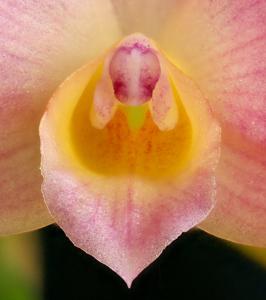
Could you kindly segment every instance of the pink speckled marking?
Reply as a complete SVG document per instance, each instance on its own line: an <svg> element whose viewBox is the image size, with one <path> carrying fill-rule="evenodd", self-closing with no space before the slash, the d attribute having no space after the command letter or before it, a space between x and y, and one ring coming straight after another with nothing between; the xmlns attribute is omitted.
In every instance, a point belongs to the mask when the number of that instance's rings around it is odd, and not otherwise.
<svg viewBox="0 0 266 300"><path fill-rule="evenodd" d="M135 277L160 254L163 249L183 232L188 230L195 225L196 220L203 219L213 205L207 199L213 196L213 187L209 178L210 174L208 170L202 174L196 174L191 183L189 192L177 189L169 191L169 196L161 195L158 189L158 199L153 199L149 209L144 209L145 203L138 203L138 197L135 190L135 196L125 199L121 203L120 199L112 199L120 204L113 207L107 195L96 195L90 194L90 188L80 182L75 181L72 175L60 171L47 176L44 185L44 191L46 198L50 202L49 207L52 213L57 216L57 221L67 234L74 244L104 263L114 270L126 281L129 286ZM77 216L77 206L81 208Z"/></svg>
<svg viewBox="0 0 266 300"><path fill-rule="evenodd" d="M126 104L133 105L140 105L150 100L152 96L153 91L161 73L159 61L155 52L149 45L147 46L139 41L138 43L134 41L133 44L120 46L115 52L111 60L109 69L115 94L118 100Z"/></svg>

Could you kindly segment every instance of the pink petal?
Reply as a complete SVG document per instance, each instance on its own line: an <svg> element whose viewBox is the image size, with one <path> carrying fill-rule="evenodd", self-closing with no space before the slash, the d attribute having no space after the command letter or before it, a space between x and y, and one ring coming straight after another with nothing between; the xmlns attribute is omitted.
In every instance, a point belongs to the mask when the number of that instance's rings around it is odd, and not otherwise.
<svg viewBox="0 0 266 300"><path fill-rule="evenodd" d="M179 14L179 18L173 17L161 38L166 49L181 69L194 79L208 99L213 110L222 127L223 145L220 163L217 174L218 198L216 207L207 221L200 227L211 233L234 241L256 245L266 245L266 205L265 201L266 191L266 168L265 164L266 140L266 2L262 0L232 1L188 1Z"/></svg>
<svg viewBox="0 0 266 300"><path fill-rule="evenodd" d="M0 175L0 234L6 234L30 230L54 222L43 203L40 189L41 183L41 177L39 169L40 157L38 129L39 121L47 101L56 87L68 74L108 46L117 38L118 34L117 26L108 1L104 1L103 5L96 5L95 1L35 1L31 0L21 1L0 1L0 78L1 82L0 103Z"/></svg>
<svg viewBox="0 0 266 300"><path fill-rule="evenodd" d="M223 137L224 141L221 153L221 160L218 167L217 174L217 204L207 219L199 226L204 230L223 238L237 242L247 244L266 247L266 239L265 235L266 229L266 170L266 158L265 160L266 147L259 144L256 145L247 140L245 141L242 136L232 130L228 130L227 135Z"/></svg>
<svg viewBox="0 0 266 300"><path fill-rule="evenodd" d="M174 130L161 132L149 116L144 127L138 132L138 139L131 141L133 135L125 124L125 120L119 111L104 129L98 130L91 126L88 119L90 107L88 102L92 95L93 82L87 83L97 66L97 62L82 68L65 81L49 103L48 109L42 120L40 129L42 156L42 170L44 178L43 189L45 200L51 213L73 243L114 270L130 285L133 279L162 252L165 247L182 233L196 225L205 218L213 206L215 188L214 169L218 160L220 131L199 91L191 81L171 66L172 75L182 101L179 108L182 112L180 122ZM193 138L188 123L188 118L193 130Z"/></svg>

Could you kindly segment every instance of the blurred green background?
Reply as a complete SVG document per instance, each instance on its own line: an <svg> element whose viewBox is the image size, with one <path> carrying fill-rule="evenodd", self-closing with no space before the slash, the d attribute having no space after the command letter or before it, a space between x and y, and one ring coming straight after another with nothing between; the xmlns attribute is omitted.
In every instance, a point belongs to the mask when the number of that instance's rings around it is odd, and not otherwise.
<svg viewBox="0 0 266 300"><path fill-rule="evenodd" d="M0 300L36 300L71 299L75 300L84 299L154 299L196 299L239 299L266 300L266 249L261 249L233 244L210 236L198 230L194 230L185 234L164 251L161 257L157 260L138 277L133 284L132 289L128 291L123 281L106 267L101 264L72 245L61 230L54 226L31 233L1 238L0 243Z"/></svg>
<svg viewBox="0 0 266 300"><path fill-rule="evenodd" d="M5 237L0 239L0 300L38 300L42 299L42 257L40 249L40 239L38 233L22 234L17 236Z"/></svg>

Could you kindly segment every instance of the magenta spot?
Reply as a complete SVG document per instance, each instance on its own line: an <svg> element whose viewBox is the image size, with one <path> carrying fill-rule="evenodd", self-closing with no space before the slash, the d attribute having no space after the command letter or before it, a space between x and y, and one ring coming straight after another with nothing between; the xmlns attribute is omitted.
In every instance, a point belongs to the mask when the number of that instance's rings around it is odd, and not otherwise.
<svg viewBox="0 0 266 300"><path fill-rule="evenodd" d="M153 91L161 73L160 64L155 51L151 48L136 41L133 45L121 46L114 54L110 62L109 70L113 85L114 92L118 100L129 105L140 105L150 100L152 96Z"/></svg>

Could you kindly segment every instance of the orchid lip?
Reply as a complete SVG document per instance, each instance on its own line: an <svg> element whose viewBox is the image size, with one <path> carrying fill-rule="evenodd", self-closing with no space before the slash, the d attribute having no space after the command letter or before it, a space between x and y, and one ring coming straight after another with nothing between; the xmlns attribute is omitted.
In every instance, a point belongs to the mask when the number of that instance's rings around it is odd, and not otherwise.
<svg viewBox="0 0 266 300"><path fill-rule="evenodd" d="M78 70L62 84L50 102L46 113L43 117L40 128L42 159L42 172L44 179L42 191L52 215L76 246L91 254L114 270L130 285L134 277L159 255L163 248L182 233L203 220L213 207L214 199L214 170L218 160L220 133L218 125L212 117L208 106L198 88L175 67L153 43L143 36L132 35L127 37L107 53ZM130 61L123 64L124 60L139 60L138 71L148 61L148 70L152 70L156 82L153 89L150 101L134 105L118 100L112 83L117 70L130 75L127 83L130 87L135 86L130 82L139 78L140 71L132 78ZM149 59L144 61L140 55L148 55ZM134 89L129 89L128 97ZM120 251L122 256L116 256Z"/></svg>
<svg viewBox="0 0 266 300"><path fill-rule="evenodd" d="M134 277L159 255L164 247L183 232L202 221L213 207L214 171L218 158L220 133L219 128L212 116L205 100L196 86L177 69L149 39L139 35L130 35L112 48L104 55L86 65L74 73L63 83L50 101L47 111L43 117L40 128L42 159L42 172L44 179L42 191L52 216L73 242L77 246L89 253L113 269L130 285ZM151 72L154 86L149 92L151 96L151 101L132 105L131 100L142 92L139 80L144 65L147 70ZM126 95L130 101L125 104L119 100L113 84L116 76L119 72L128 76L124 82L128 87ZM135 66L137 71L132 75Z"/></svg>

